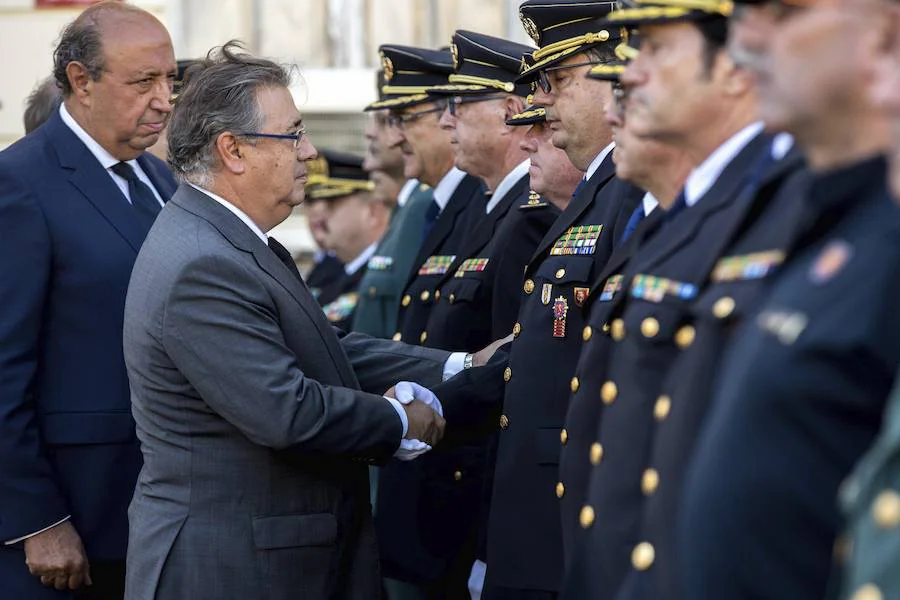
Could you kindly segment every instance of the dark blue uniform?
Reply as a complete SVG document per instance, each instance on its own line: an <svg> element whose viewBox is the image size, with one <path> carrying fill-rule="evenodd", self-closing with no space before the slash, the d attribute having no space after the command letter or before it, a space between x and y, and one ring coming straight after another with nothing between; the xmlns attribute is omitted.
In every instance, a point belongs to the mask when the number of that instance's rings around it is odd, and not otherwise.
<svg viewBox="0 0 900 600"><path fill-rule="evenodd" d="M317 300L331 323L344 331L350 330L358 299L358 292L361 281L366 272L366 266L362 266L349 276L341 266L342 272L338 277L321 288Z"/></svg>
<svg viewBox="0 0 900 600"><path fill-rule="evenodd" d="M313 296L318 299L324 287L334 285L345 273L343 263L333 255L329 253L325 253L319 261L314 264L312 268L304 279L310 289Z"/></svg>
<svg viewBox="0 0 900 600"><path fill-rule="evenodd" d="M576 536L564 597L577 598L613 598L624 577L637 541L643 499L655 492L658 484L646 467L652 436L653 409L665 375L680 351L692 345L696 333L690 321L689 308L749 203L742 194L750 169L768 153L769 139L758 134L736 155L696 205L678 212L678 201L659 232L643 242L629 262L622 279L623 291L612 300L613 308L597 312L602 322L590 317L589 326L600 334L596 342L601 342L603 327L608 324L613 343L595 343L593 336L585 343L571 387L573 394L602 403L597 436L588 452L575 460L590 473L586 497L577 517L584 534ZM566 528L576 528L573 511L564 514ZM574 495L566 505L571 506L580 499Z"/></svg>
<svg viewBox="0 0 900 600"><path fill-rule="evenodd" d="M812 184L808 202L810 222L791 250L766 300L737 333L725 357L716 396L686 480L679 534L679 557L685 597L693 600L762 598L821 599L824 595L831 562L833 542L842 522L836 498L839 485L875 437L900 360L900 313L896 310L900 289L900 214L885 190L886 166L884 158L877 158L818 176Z"/></svg>
<svg viewBox="0 0 900 600"><path fill-rule="evenodd" d="M565 416L571 375L581 346L583 323L580 310L591 284L606 264L643 192L615 178L611 156L607 157L549 231L526 269L518 321L513 330L515 337L502 378L506 383L496 462L487 537L487 570L486 595L520 595L524 589L552 594L558 590L562 574L562 547L555 489L559 456L559 440Z"/></svg>

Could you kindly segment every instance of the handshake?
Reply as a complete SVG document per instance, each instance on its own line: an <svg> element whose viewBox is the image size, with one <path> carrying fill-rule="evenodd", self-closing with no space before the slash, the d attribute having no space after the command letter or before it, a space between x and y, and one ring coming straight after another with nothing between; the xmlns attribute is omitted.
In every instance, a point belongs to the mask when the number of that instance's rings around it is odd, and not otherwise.
<svg viewBox="0 0 900 600"><path fill-rule="evenodd" d="M402 404L408 421L407 433L394 456L401 460L412 460L428 451L442 439L444 433L445 423L442 406L436 396L428 389L415 383L403 381L399 383L388 391L385 395L395 399Z"/></svg>

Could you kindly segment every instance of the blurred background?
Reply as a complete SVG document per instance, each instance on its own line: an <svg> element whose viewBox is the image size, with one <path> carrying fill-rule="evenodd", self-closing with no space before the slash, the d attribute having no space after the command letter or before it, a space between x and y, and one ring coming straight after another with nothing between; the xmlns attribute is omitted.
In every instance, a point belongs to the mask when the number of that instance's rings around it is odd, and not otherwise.
<svg viewBox="0 0 900 600"><path fill-rule="evenodd" d="M362 154L365 147L363 133L366 117L361 108L375 99L375 73L380 64L377 49L380 44L393 43L431 47L447 46L455 29L468 29L528 43L518 17L519 0L136 0L132 2L156 14L170 31L178 59L199 58L211 48L234 38L241 40L255 53L299 66L301 78L294 91L313 144ZM0 150L24 135L22 119L26 98L34 86L52 71L52 50L63 26L94 0L0 0L0 56L6 57L0 70ZM280 227L278 234L298 257L314 249L300 211Z"/></svg>

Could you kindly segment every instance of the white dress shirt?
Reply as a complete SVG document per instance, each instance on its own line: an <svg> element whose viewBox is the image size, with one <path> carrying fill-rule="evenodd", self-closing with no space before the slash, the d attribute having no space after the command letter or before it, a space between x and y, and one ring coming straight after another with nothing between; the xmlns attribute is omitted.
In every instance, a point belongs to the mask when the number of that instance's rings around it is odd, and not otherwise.
<svg viewBox="0 0 900 600"><path fill-rule="evenodd" d="M130 204L131 202L127 181L112 171L112 167L121 161L112 156L81 127L68 112L63 102L60 106L60 115L62 120L85 145L114 181ZM137 160L124 161L131 166L140 180L149 187L161 206L164 204L163 200L150 179L140 166Z"/></svg>
<svg viewBox="0 0 900 600"><path fill-rule="evenodd" d="M646 192L642 200L642 205L645 218L650 215L659 205L658 201L650 192Z"/></svg>
<svg viewBox="0 0 900 600"><path fill-rule="evenodd" d="M397 203L400 208L404 207L409 200L412 194L420 184L419 180L415 179L410 179L405 182L400 191L397 198Z"/></svg>
<svg viewBox="0 0 900 600"><path fill-rule="evenodd" d="M728 165L763 129L763 123L756 122L739 131L721 145L702 163L690 173L685 184L685 200L687 208L693 206L705 195L718 179L723 171Z"/></svg>
<svg viewBox="0 0 900 600"><path fill-rule="evenodd" d="M493 209L502 201L504 197L515 184L523 177L527 174L530 167L530 159L526 159L507 174L494 191L486 207L486 213L490 214Z"/></svg>
<svg viewBox="0 0 900 600"><path fill-rule="evenodd" d="M364 249L362 253L344 266L345 273L350 276L357 272L362 266L366 265L368 261L374 254L377 247L377 241Z"/></svg>
<svg viewBox="0 0 900 600"><path fill-rule="evenodd" d="M616 143L612 142L605 147L593 160L585 173L584 178L586 180L590 179L596 172L602 163L614 148Z"/></svg>
<svg viewBox="0 0 900 600"><path fill-rule="evenodd" d="M467 174L456 167L452 167L445 175L433 190L433 199L438 205L441 212L445 209L451 198L461 181L465 178Z"/></svg>

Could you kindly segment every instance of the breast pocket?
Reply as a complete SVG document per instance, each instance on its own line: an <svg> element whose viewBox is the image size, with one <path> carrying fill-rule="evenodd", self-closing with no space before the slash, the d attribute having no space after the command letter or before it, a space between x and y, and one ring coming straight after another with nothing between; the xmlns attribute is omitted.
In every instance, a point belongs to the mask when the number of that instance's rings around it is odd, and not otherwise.
<svg viewBox="0 0 900 600"><path fill-rule="evenodd" d="M453 305L463 303L469 303L473 302L482 286L482 282L480 278L470 277L464 277L460 278L453 278L445 285L441 291L441 295L449 304Z"/></svg>

